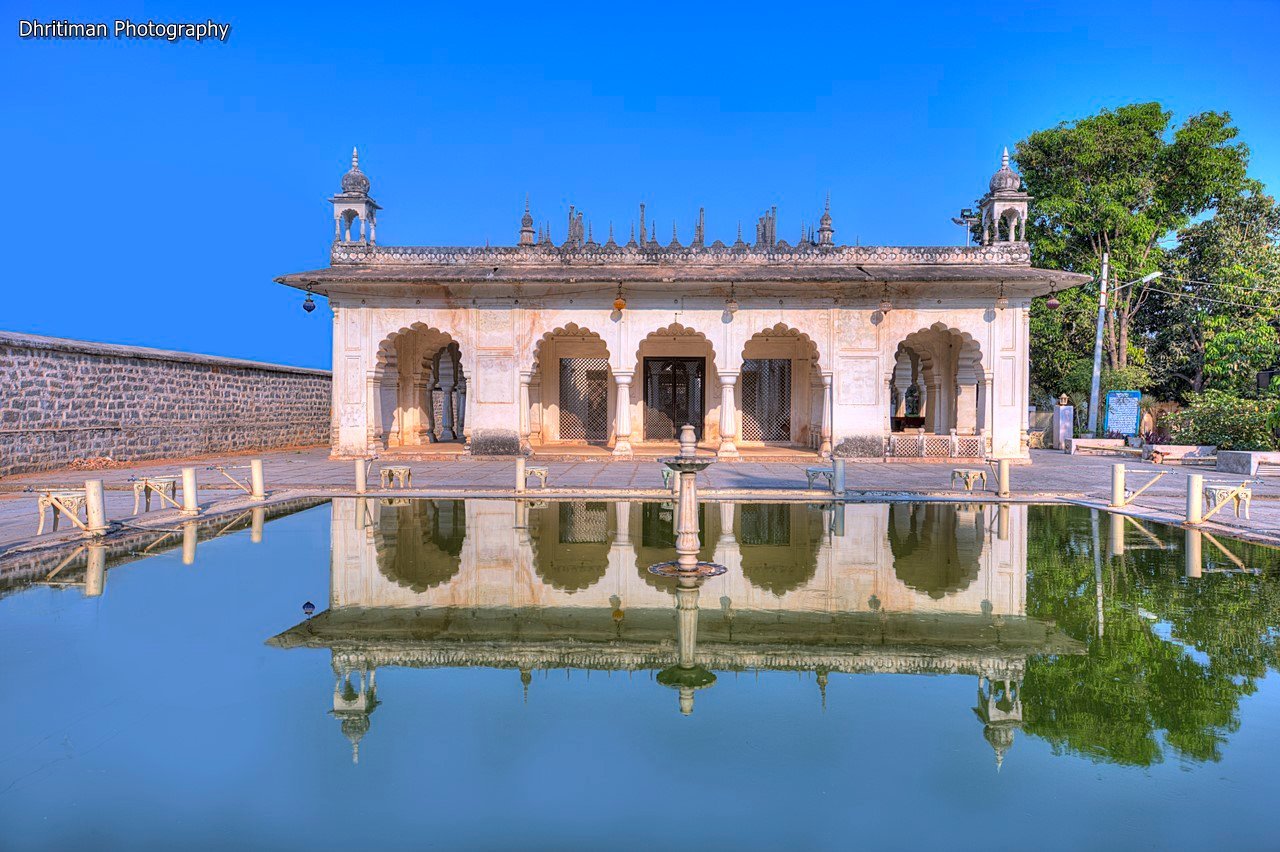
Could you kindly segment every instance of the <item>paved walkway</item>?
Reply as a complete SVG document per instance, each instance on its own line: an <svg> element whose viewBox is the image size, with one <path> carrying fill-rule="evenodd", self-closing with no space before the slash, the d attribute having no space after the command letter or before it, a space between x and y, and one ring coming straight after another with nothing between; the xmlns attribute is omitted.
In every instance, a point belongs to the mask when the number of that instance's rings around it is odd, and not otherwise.
<svg viewBox="0 0 1280 852"><path fill-rule="evenodd" d="M107 518L149 524L171 524L181 516L169 509L132 520L131 477L177 473L182 466L195 466L200 480L200 503L206 512L244 510L246 496L210 467L217 464L247 465L249 457L263 458L270 499L354 494L354 462L329 460L327 448L310 448L181 461L148 462L94 472L63 470L0 478L0 552L32 543L36 518L34 495L23 490L36 485L82 486L84 479L101 478L107 487ZM1105 456L1068 456L1055 451L1033 451L1031 465L1014 465L1011 478L1014 499L1038 502L1064 500L1103 507L1109 499L1111 466L1119 459ZM549 461L548 496L614 498L664 495L659 464L651 460L625 461ZM907 498L994 499L994 480L986 493L972 496L950 485L951 464L911 462L850 462L847 466L848 499ZM703 497L829 500L827 492L807 490L803 463L739 461L714 465L698 478ZM388 461L411 465L414 495L499 496L514 493L514 460ZM1207 481L1240 482L1240 478L1197 467L1159 466L1125 459L1131 490L1140 487L1153 473L1167 472L1163 479L1126 510L1132 515L1179 524L1184 510L1187 475L1201 472ZM1252 521L1237 520L1228 508L1216 514L1205 529L1280 545L1280 478L1272 477L1255 483ZM234 472L247 478L247 469ZM369 478L376 487L376 473Z"/></svg>

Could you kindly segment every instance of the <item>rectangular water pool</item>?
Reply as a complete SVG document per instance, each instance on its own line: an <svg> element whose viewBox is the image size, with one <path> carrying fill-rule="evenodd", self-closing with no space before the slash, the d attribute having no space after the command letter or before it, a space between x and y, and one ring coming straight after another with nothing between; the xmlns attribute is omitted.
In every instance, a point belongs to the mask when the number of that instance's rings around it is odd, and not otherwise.
<svg viewBox="0 0 1280 852"><path fill-rule="evenodd" d="M821 848L1276 848L1274 790L1280 753L1280 694L1275 676L1280 625L1280 551L1071 507L926 503L844 504L702 503L698 558L725 566L725 573L684 585L647 569L675 557L670 502L359 499L302 502L3 564L0 580L0 644L8 688L0 721L0 849L701 848L724 849Z"/></svg>

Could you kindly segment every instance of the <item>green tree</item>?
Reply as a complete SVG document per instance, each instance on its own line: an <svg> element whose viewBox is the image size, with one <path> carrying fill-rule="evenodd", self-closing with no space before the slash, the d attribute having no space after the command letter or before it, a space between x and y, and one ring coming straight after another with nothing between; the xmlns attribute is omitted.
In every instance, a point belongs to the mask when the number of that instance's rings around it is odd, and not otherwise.
<svg viewBox="0 0 1280 852"><path fill-rule="evenodd" d="M1173 130L1172 115L1155 102L1125 106L1034 133L1017 144L1015 157L1027 190L1033 197L1028 235L1036 265L1098 275L1103 254L1109 252L1116 281L1127 281L1156 270L1164 257L1161 242L1237 191L1245 175L1249 155L1227 113L1207 112L1192 116ZM1090 301L1097 314L1097 288L1083 288L1081 303L1065 313L1049 314L1040 303L1033 307L1033 325L1045 338L1038 360L1033 358L1033 381L1047 389L1055 377L1051 357L1058 352L1077 362L1093 350L1093 324L1081 322ZM1105 341L1112 369L1129 367L1135 346L1131 336L1135 318L1150 295L1150 287L1135 284L1112 297Z"/></svg>
<svg viewBox="0 0 1280 852"><path fill-rule="evenodd" d="M1144 332L1154 343L1150 348L1152 372L1166 398L1214 389L1238 395L1256 393L1256 372L1275 365L1280 357L1280 335L1276 334L1280 315L1280 208L1257 181L1248 181L1241 193L1221 199L1212 217L1188 226L1178 234L1178 246L1167 255L1165 274L1140 322Z"/></svg>

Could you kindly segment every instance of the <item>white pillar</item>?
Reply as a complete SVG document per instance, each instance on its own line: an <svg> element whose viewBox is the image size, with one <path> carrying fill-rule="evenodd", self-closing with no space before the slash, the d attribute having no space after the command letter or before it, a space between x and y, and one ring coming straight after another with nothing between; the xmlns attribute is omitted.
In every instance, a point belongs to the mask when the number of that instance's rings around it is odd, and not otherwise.
<svg viewBox="0 0 1280 852"><path fill-rule="evenodd" d="M719 420L720 444L717 455L721 457L735 457L739 454L735 441L737 434L737 416L735 396L735 387L739 373L720 372L719 377L721 389L720 416Z"/></svg>
<svg viewBox="0 0 1280 852"><path fill-rule="evenodd" d="M634 372L615 372L614 376L616 392L615 405L615 446L612 455L622 457L630 457L632 453L631 436L632 432L631 415L631 384Z"/></svg>
<svg viewBox="0 0 1280 852"><path fill-rule="evenodd" d="M103 481L97 479L85 481L86 503L86 531L93 535L102 535L107 532L108 526L106 521L104 488ZM55 509L55 514L59 510Z"/></svg>
<svg viewBox="0 0 1280 852"><path fill-rule="evenodd" d="M822 373L822 380L823 387L822 398L821 443L819 450L820 454L823 458L829 458L832 452L833 384L833 375L829 373Z"/></svg>
<svg viewBox="0 0 1280 852"><path fill-rule="evenodd" d="M194 515L199 513L199 508L197 492L197 478L195 468L190 467L181 469L182 481L182 515Z"/></svg>
<svg viewBox="0 0 1280 852"><path fill-rule="evenodd" d="M522 448L529 444L530 431L530 395L529 391L532 374L530 371L521 371L520 375L519 396L519 435Z"/></svg>
<svg viewBox="0 0 1280 852"><path fill-rule="evenodd" d="M251 490L250 499L260 501L266 499L264 470L262 461L259 459L254 459L250 461L251 475Z"/></svg>
<svg viewBox="0 0 1280 852"><path fill-rule="evenodd" d="M978 394L978 386L976 382L967 380L962 383L957 383L956 390L956 428L958 434L967 435L976 434L977 428Z"/></svg>

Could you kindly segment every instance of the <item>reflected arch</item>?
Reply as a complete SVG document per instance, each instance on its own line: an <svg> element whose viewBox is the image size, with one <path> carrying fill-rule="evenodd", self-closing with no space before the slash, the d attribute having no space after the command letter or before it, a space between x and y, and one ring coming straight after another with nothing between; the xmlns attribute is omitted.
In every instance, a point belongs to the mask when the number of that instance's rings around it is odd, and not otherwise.
<svg viewBox="0 0 1280 852"><path fill-rule="evenodd" d="M907 586L937 601L965 589L979 576L986 535L986 515L980 506L931 503L890 503L888 519L888 538L896 577Z"/></svg>
<svg viewBox="0 0 1280 852"><path fill-rule="evenodd" d="M529 509L528 520L534 571L547 584L561 591L572 593L588 589L605 577L609 567L609 557L616 526L614 504L598 501L562 501Z"/></svg>
<svg viewBox="0 0 1280 852"><path fill-rule="evenodd" d="M780 597L810 583L817 572L819 551L823 541L823 513L814 511L808 504L782 504L744 503L736 506L735 537L738 543L742 575L752 586Z"/></svg>
<svg viewBox="0 0 1280 852"><path fill-rule="evenodd" d="M466 534L466 509L463 500L396 499L383 501L380 506L374 538L377 565L381 573L396 584L420 593L449 582L461 569L461 556Z"/></svg>

